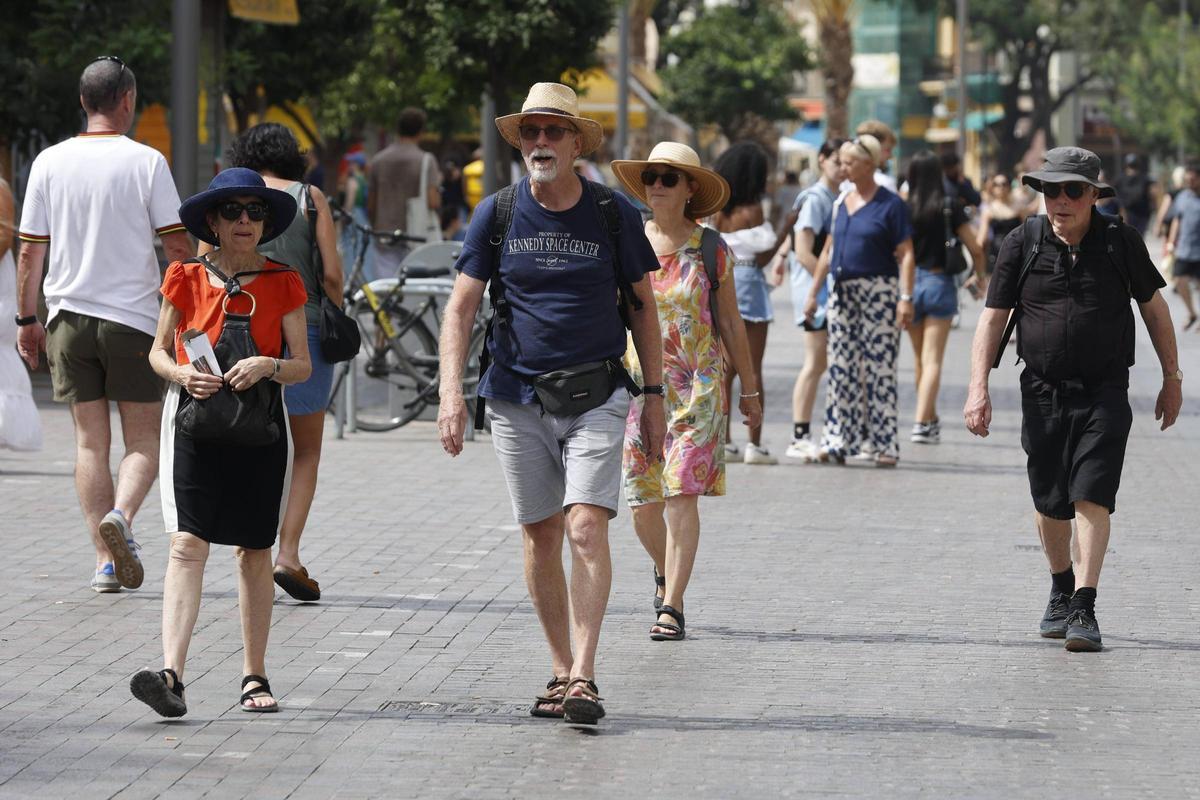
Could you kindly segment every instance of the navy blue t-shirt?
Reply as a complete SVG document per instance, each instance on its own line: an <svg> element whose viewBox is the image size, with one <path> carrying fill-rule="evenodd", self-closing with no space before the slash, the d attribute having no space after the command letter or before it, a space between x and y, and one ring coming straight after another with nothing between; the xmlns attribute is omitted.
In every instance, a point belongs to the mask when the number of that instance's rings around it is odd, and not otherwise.
<svg viewBox="0 0 1200 800"><path fill-rule="evenodd" d="M829 270L836 280L871 277L899 277L899 266L893 253L904 240L912 238L913 232L910 212L906 203L896 194L880 185L869 202L852 215L848 213L845 202L840 203L832 228L834 241Z"/></svg>
<svg viewBox="0 0 1200 800"><path fill-rule="evenodd" d="M621 358L626 348L626 334L617 307L617 286L608 233L586 185L576 206L564 211L549 211L533 200L527 177L517 185L514 216L502 249L499 271L511 313L511 325L495 325L490 350L493 362L479 384L480 396L520 403L534 403L533 389L512 372L528 377L587 362ZM620 214L619 242L622 272L631 284L641 280L646 272L659 268L657 259L645 235L640 215L625 197L614 194ZM490 236L495 198L494 194L482 200L476 208L456 268L470 277L485 281L491 278L494 262Z"/></svg>

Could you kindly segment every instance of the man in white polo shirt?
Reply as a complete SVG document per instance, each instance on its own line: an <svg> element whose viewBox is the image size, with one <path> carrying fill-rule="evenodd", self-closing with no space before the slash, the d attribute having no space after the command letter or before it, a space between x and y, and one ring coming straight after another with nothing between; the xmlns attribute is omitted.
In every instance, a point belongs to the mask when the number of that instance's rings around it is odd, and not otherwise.
<svg viewBox="0 0 1200 800"><path fill-rule="evenodd" d="M137 85L132 71L119 59L106 55L87 65L80 78L80 100L87 117L86 132L41 152L32 165L18 233L23 243L18 265L18 350L32 369L37 367L40 351L46 350L56 401L71 403L77 446L75 485L96 552L96 571L91 584L98 593L140 586L143 574L130 526L157 473L162 384L149 367L148 357L158 317L160 274L154 247L155 234L160 236L168 262L193 257L194 249L178 217L179 198L163 155L124 136L134 121ZM109 468L110 440L109 401L117 402L125 448L115 487ZM44 288L49 314L45 329L35 315L47 252L50 258Z"/></svg>

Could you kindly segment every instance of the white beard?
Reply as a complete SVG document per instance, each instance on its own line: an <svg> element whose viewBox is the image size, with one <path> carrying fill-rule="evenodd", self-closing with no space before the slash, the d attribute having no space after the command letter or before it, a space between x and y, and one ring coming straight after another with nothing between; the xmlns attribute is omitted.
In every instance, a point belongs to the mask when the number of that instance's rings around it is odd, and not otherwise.
<svg viewBox="0 0 1200 800"><path fill-rule="evenodd" d="M531 152L528 163L531 181L539 183L552 183L557 177L558 164L556 154L548 148L537 148ZM534 161L534 156L549 156L554 160L542 165Z"/></svg>

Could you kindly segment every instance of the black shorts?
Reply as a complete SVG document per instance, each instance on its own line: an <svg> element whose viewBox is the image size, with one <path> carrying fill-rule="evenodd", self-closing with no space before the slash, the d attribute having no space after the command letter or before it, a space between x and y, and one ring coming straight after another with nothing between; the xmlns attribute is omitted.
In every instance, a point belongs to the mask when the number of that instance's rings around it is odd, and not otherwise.
<svg viewBox="0 0 1200 800"><path fill-rule="evenodd" d="M1172 274L1175 277L1188 277L1200 279L1200 260L1187 260L1176 258L1173 263Z"/></svg>
<svg viewBox="0 0 1200 800"><path fill-rule="evenodd" d="M1031 492L1036 510L1047 517L1062 520L1074 519L1076 501L1088 501L1114 511L1132 417L1126 385L1066 386L1046 383L1026 369L1021 376L1023 418L1021 440L1028 458L1027 469Z"/></svg>

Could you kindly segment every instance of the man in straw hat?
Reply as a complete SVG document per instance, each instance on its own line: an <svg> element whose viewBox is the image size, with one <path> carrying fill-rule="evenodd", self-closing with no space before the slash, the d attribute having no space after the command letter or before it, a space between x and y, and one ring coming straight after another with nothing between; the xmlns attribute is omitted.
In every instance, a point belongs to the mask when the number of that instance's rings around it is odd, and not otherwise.
<svg viewBox="0 0 1200 800"><path fill-rule="evenodd" d="M620 364L627 338L617 306L618 287L628 299L628 322L647 384L645 412L640 419L643 442L662 444L665 432L660 331L654 297L643 274L658 267L637 212L627 200L578 176L572 168L575 158L594 152L604 138L599 123L579 116L575 91L558 83L535 83L519 112L495 119L501 135L522 153L529 175L525 180L479 202L468 231L442 329L439 431L443 448L453 456L461 452L467 415L460 385L472 324L489 280L495 316L487 349L494 363L481 376L478 395L485 400L495 449L509 488L515 518L524 531L525 580L550 647L553 677L530 711L534 715L592 724L605 714L594 679L595 654L612 580L607 525L616 514L621 480L621 457L630 395L612 382L626 374ZM569 591L561 564L564 532L572 548L572 577ZM556 395L555 385L568 387L567 396Z"/></svg>
<svg viewBox="0 0 1200 800"><path fill-rule="evenodd" d="M1039 629L1042 637L1063 639L1069 651L1100 651L1102 644L1094 608L1132 417L1128 399L1129 368L1134 362L1134 324L1129 298L1136 300L1162 367L1163 378L1154 413L1163 430L1174 424L1182 404L1182 379L1168 306L1158 290L1165 285L1135 229L1094 209L1097 199L1114 196L1113 188L1099 181L1100 160L1094 153L1072 146L1047 151L1043 168L1024 177L1022 182L1044 195L1047 214L1034 217L1008 235L1002 245L972 348L972 374L964 415L970 432L987 437L992 414L988 390L989 367L998 364L1012 326L1005 328L1011 312L1019 329L1019 355L1027 364L1021 376L1023 422L1022 435L1037 527L1052 575L1051 597ZM1077 577L1071 559L1071 519L1077 523L1080 573Z"/></svg>

